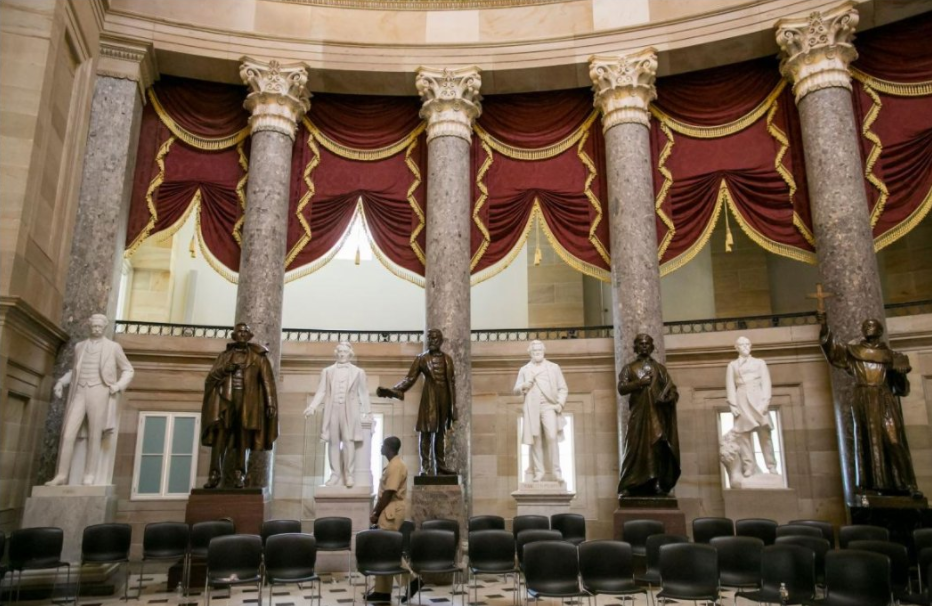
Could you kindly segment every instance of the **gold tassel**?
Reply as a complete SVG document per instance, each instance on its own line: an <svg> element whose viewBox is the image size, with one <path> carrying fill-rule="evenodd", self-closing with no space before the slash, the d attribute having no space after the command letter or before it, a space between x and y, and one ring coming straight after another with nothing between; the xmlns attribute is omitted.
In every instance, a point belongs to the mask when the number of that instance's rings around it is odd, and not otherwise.
<svg viewBox="0 0 932 606"><path fill-rule="evenodd" d="M360 246L358 243L357 248L355 255L355 259L354 264L358 266L359 264L360 266L361 258L361 253Z"/></svg>
<svg viewBox="0 0 932 606"><path fill-rule="evenodd" d="M196 258L196 236L192 234L192 237L190 241L188 250L192 259Z"/></svg>
<svg viewBox="0 0 932 606"><path fill-rule="evenodd" d="M726 253L730 253L733 249L734 241L732 233L730 229L729 216L728 208L723 208L725 216L725 226L726 230L725 241L725 249Z"/></svg>
<svg viewBox="0 0 932 606"><path fill-rule="evenodd" d="M540 228L539 219L535 217L535 225L536 229L535 234L535 243L534 266L540 266L542 259L542 252L539 245L540 237Z"/></svg>

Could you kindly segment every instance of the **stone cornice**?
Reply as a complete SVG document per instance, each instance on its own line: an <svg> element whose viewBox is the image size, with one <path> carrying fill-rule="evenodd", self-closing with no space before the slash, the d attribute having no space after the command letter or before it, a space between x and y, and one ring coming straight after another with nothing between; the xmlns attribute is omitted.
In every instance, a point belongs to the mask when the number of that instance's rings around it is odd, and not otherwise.
<svg viewBox="0 0 932 606"><path fill-rule="evenodd" d="M62 345L68 341L69 335L59 326L46 318L34 308L20 297L2 296L0 300L0 334L8 328L14 330L30 340L53 357Z"/></svg>
<svg viewBox="0 0 932 606"><path fill-rule="evenodd" d="M105 76L132 80L138 83L141 96L145 100L145 90L158 78L158 69L152 43L133 39L128 37L106 35L101 37L97 70L98 76Z"/></svg>
<svg viewBox="0 0 932 606"><path fill-rule="evenodd" d="M267 131L277 132L285 135L294 140L297 123L310 108L310 93L307 88L308 73L305 64L282 64L275 60L267 63L243 56L240 68L240 76L250 91L243 106L251 113L249 120L252 133Z"/></svg>
<svg viewBox="0 0 932 606"><path fill-rule="evenodd" d="M809 93L826 88L839 87L851 90L849 64L857 58L857 52L851 43L860 17L850 1L825 11L814 11L804 18L781 19L776 24L776 40L781 50L782 59L780 66L781 73L793 83L797 103Z"/></svg>
<svg viewBox="0 0 932 606"><path fill-rule="evenodd" d="M589 75L593 84L594 104L602 113L603 130L607 131L615 125L631 123L649 126L649 103L656 98L655 82L658 63L655 49L649 48L639 52L622 56L592 56L589 61Z"/></svg>
<svg viewBox="0 0 932 606"><path fill-rule="evenodd" d="M422 67L418 68L415 84L423 103L419 115L427 121L427 142L442 136L455 136L470 142L472 133L472 124L481 113L481 70L477 67L471 66L453 69Z"/></svg>

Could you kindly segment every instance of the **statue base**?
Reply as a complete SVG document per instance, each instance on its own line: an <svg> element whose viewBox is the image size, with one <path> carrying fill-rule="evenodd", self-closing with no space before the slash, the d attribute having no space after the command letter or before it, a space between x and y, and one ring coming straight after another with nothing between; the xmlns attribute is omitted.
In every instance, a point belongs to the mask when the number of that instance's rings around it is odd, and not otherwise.
<svg viewBox="0 0 932 606"><path fill-rule="evenodd" d="M676 497L624 497L619 499L619 508L613 513L613 539L618 540L624 540L623 533L623 526L626 521L640 519L649 519L663 522L666 534L674 534L687 535L685 513L679 508Z"/></svg>
<svg viewBox="0 0 932 606"><path fill-rule="evenodd" d="M799 503L796 490L784 488L776 489L743 489L725 489L723 493L725 516L734 520L749 518L769 518L783 524L800 517L798 507Z"/></svg>
<svg viewBox="0 0 932 606"><path fill-rule="evenodd" d="M542 481L540 482L523 482L519 484L519 489L511 494L517 504L517 515L543 515L548 516L560 513L568 513L571 501L575 498L576 493L567 491L565 482L559 481Z"/></svg>
<svg viewBox="0 0 932 606"><path fill-rule="evenodd" d="M361 486L357 485L351 488L340 485L336 486L316 486L314 494L316 518L321 518L334 516L351 518L352 522L352 529L354 538L357 532L369 529L370 525L369 519L372 512L374 495L372 486ZM316 568L317 572L349 572L347 554L340 552L328 552L318 551Z"/></svg>
<svg viewBox="0 0 932 606"><path fill-rule="evenodd" d="M411 495L411 511L409 517L414 523L416 528L420 528L424 521L434 519L449 519L456 520L460 527L460 543L457 547L457 556L456 561L460 562L462 555L462 542L467 538L467 528L463 495L458 476L416 476L414 486ZM433 575L429 574L424 576L425 582L432 584L447 585L452 582L452 575ZM431 479L439 478L446 480L450 478L456 480L455 484L441 483L419 483L418 479Z"/></svg>
<svg viewBox="0 0 932 606"><path fill-rule="evenodd" d="M87 486L76 486L72 485L54 486L37 485L33 487L32 494L26 501L22 528L50 526L63 528L64 540L62 552L62 561L74 564L80 562L83 531L86 526L96 524L113 522L115 518L117 502L113 485Z"/></svg>
<svg viewBox="0 0 932 606"><path fill-rule="evenodd" d="M414 477L414 486L452 486L459 485L459 475L418 475Z"/></svg>
<svg viewBox="0 0 932 606"><path fill-rule="evenodd" d="M912 531L918 528L925 528L932 527L932 511L928 506L928 501L925 497L919 498L904 496L858 495L862 505L849 507L849 513L852 524L866 524L879 526L887 528L890 533L890 540L908 546L912 555Z"/></svg>

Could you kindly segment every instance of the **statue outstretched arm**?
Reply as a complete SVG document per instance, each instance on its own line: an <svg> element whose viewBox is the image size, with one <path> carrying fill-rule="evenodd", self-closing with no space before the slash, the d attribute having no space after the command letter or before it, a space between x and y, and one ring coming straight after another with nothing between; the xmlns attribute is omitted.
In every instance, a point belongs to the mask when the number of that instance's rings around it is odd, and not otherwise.
<svg viewBox="0 0 932 606"><path fill-rule="evenodd" d="M836 338L825 320L825 316L820 316L821 325L820 334L820 344L826 358L830 364L840 369L844 370L850 374L851 370L848 363L848 356L846 346Z"/></svg>

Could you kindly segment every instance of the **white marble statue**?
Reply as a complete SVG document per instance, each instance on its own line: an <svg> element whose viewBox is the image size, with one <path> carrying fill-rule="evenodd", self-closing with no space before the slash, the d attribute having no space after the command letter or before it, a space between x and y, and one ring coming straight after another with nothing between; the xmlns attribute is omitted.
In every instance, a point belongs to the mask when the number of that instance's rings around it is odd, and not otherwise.
<svg viewBox="0 0 932 606"><path fill-rule="evenodd" d="M337 363L323 369L317 392L305 411L305 416L313 415L323 403L324 408L321 430L321 440L329 443L329 455L331 475L325 485L334 486L342 482L348 488L353 487L357 446L361 447L364 440L362 421L370 417L370 403L366 375L363 370L351 363L354 353L350 342L339 342L335 350Z"/></svg>
<svg viewBox="0 0 932 606"><path fill-rule="evenodd" d="M757 434L768 471L772 474L777 474L777 465L775 456L769 412L769 408L772 395L770 375L766 363L762 360L751 356L751 342L743 336L736 340L735 347L739 354L738 358L729 363L726 373L726 386L727 400L734 418L734 439L739 450L742 473L745 478L762 472L755 461L753 445L753 433Z"/></svg>
<svg viewBox="0 0 932 606"><path fill-rule="evenodd" d="M559 457L558 442L563 438L562 433L566 423L562 413L568 394L568 389L559 365L544 359L545 347L541 341L535 340L530 345L528 351L532 360L520 369L514 389L514 393L524 395L522 443L530 446L531 463L527 472L528 480L533 482L550 481L562 481Z"/></svg>
<svg viewBox="0 0 932 606"><path fill-rule="evenodd" d="M109 321L105 315L96 314L89 317L90 338L75 344L73 367L54 386L54 397L61 398L65 387L71 385L66 403L56 476L45 484L51 486L67 484L76 440L83 426L87 430L87 450L83 480L83 485L103 485L110 484L111 477L101 477L113 472L102 472L99 465L102 455L101 443L105 433L117 431L117 409L119 394L127 388L134 374L134 370L125 355L120 345L103 336ZM114 447L114 440L108 440L109 447Z"/></svg>

